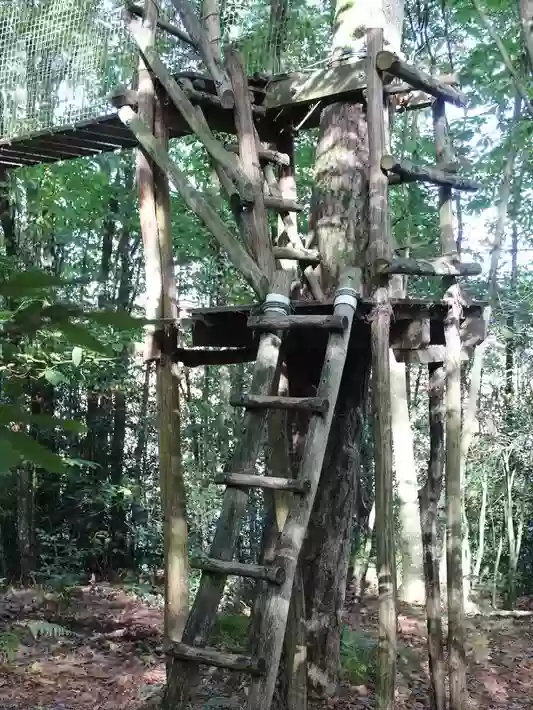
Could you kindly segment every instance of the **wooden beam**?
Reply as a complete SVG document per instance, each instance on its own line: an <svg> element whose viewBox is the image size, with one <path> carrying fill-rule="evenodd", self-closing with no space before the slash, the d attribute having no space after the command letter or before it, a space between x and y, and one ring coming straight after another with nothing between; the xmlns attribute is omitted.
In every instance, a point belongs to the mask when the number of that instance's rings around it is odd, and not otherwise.
<svg viewBox="0 0 533 710"><path fill-rule="evenodd" d="M442 187L449 187L460 190L467 191L476 191L481 188L480 184L472 179L461 177L442 170L436 166L420 166L407 159L400 159L390 155L384 155L381 160L381 167L384 171L392 173L399 176L401 182L408 182L417 181L430 183Z"/></svg>
<svg viewBox="0 0 533 710"><path fill-rule="evenodd" d="M275 565L271 566L266 565L246 564L213 558L204 558L198 557L191 560L190 564L191 568L201 570L207 573L237 576L253 579L267 581L274 584L282 584L285 578L285 574L283 568Z"/></svg>
<svg viewBox="0 0 533 710"><path fill-rule="evenodd" d="M264 202L266 207L274 210L281 214L293 212L304 212L304 207L298 203L293 201L278 197L270 196L264 196Z"/></svg>
<svg viewBox="0 0 533 710"><path fill-rule="evenodd" d="M161 170L166 172L187 205L202 221L221 245L228 253L229 257L262 300L268 291L268 278L259 268L242 246L229 231L223 221L211 206L203 197L189 182L187 178L170 158L168 153L147 127L135 114L129 107L123 107L118 112L119 118L133 133L144 150L151 157Z"/></svg>
<svg viewBox="0 0 533 710"><path fill-rule="evenodd" d="M400 274L422 276L445 276L449 275L460 276L475 276L480 274L482 270L481 265L476 263L463 263L442 257L440 258L427 260L423 259L401 258L394 258L389 266L384 269L384 273L391 275L396 274Z"/></svg>
<svg viewBox="0 0 533 710"><path fill-rule="evenodd" d="M183 90L169 72L161 60L156 49L148 44L145 34L133 25L129 24L130 33L137 44L142 55L156 77L165 88L174 105L189 125L192 131L202 143L213 159L218 162L236 183L242 200L250 203L254 201L255 195L253 185L245 173L237 157L226 151L223 144L215 138L210 130L206 128L198 118L197 112Z"/></svg>
<svg viewBox="0 0 533 710"><path fill-rule="evenodd" d="M289 155L273 150L263 148L259 148L258 153L259 159L263 162L286 166L290 165L290 159ZM226 144L224 148L230 152L239 154L239 146L235 144Z"/></svg>
<svg viewBox="0 0 533 710"><path fill-rule="evenodd" d="M414 364L437 364L446 362L446 345L429 345L428 347L415 350L394 349L394 354L398 362L404 362ZM464 362L472 358L473 352L472 348L463 346L461 350L461 361Z"/></svg>
<svg viewBox="0 0 533 710"><path fill-rule="evenodd" d="M235 123L238 141L240 160L246 175L254 191L254 202L250 209L245 209L241 215L242 222L246 229L247 246L253 255L257 264L270 279L275 270L275 264L269 230L268 219L262 188L263 177L261 172L257 150L257 146L247 78L245 73L243 61L237 51L231 48L226 53L225 67L230 79L235 101Z"/></svg>
<svg viewBox="0 0 533 710"><path fill-rule="evenodd" d="M257 353L257 348L227 348L212 350L207 350L203 348L177 348L174 354L174 362L181 363L187 367L227 365L254 361Z"/></svg>
<svg viewBox="0 0 533 710"><path fill-rule="evenodd" d="M199 51L195 43L188 34L184 32L174 25L159 18L157 22L157 26L158 28L179 39L190 46L196 51ZM136 4L128 1L126 4L126 11L131 14L136 16L142 18L144 11L142 6Z"/></svg>
<svg viewBox="0 0 533 710"><path fill-rule="evenodd" d="M321 315L290 315L279 318L274 318L267 316L256 316L248 318L248 327L255 330L268 332L275 330L296 330L313 328L319 330L325 330L329 332L341 332L348 326L348 322L346 318L333 315L329 315L325 316Z"/></svg>
<svg viewBox="0 0 533 710"><path fill-rule="evenodd" d="M230 405L234 407L244 407L249 410L258 409L271 409L288 410L306 412L325 416L329 408L329 402L327 399L314 397L295 397L273 396L247 395L242 394L240 395L235 395L230 398Z"/></svg>
<svg viewBox="0 0 533 710"><path fill-rule="evenodd" d="M389 73L416 88L436 97L452 103L460 107L466 106L468 100L466 96L448 84L442 83L436 78L432 77L424 71L415 68L406 63L393 53L388 51L381 51L378 55L376 61L377 66L381 71Z"/></svg>
<svg viewBox="0 0 533 710"><path fill-rule="evenodd" d="M178 642L174 642L165 644L164 649L166 654L176 659L197 664L201 664L237 671L248 673L254 675L262 675L265 671L265 662L261 659L253 659L243 655L226 653L210 647L200 647L190 646L184 643Z"/></svg>
<svg viewBox="0 0 533 710"><path fill-rule="evenodd" d="M317 264L320 263L320 255L318 250L299 248L297 248L290 246L284 247L274 247L273 249L274 255L276 259L285 259L309 262L313 264Z"/></svg>
<svg viewBox="0 0 533 710"><path fill-rule="evenodd" d="M232 109L234 105L234 99L229 80L222 68L219 57L215 57L211 44L207 35L204 31L194 9L188 0L170 0L179 14L188 34L197 46L204 62L214 81L217 93L221 100L223 108Z"/></svg>
<svg viewBox="0 0 533 710"><path fill-rule="evenodd" d="M248 488L257 488L269 490L280 490L303 494L307 492L310 484L293 479L277 477L261 476L256 474L240 473L226 473L215 476L214 483L231 487Z"/></svg>

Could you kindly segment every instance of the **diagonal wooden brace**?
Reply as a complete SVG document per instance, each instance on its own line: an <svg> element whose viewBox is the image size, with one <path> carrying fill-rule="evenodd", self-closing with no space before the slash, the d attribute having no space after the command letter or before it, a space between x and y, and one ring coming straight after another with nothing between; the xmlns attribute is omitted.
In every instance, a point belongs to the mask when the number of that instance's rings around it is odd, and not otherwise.
<svg viewBox="0 0 533 710"><path fill-rule="evenodd" d="M128 127L135 136L143 150L147 153L161 170L166 173L183 198L187 205L199 218L211 232L220 244L228 253L231 259L260 298L264 297L268 289L268 279L249 255L244 248L230 232L222 220L212 207L190 183L185 175L177 166L161 143L138 117L130 107L123 107L118 111L118 115L123 124Z"/></svg>
<svg viewBox="0 0 533 710"><path fill-rule="evenodd" d="M187 32L198 48L203 60L215 83L216 89L224 108L233 108L234 104L234 98L229 79L223 70L221 66L219 58L215 57L212 47L207 36L202 27L199 19L189 1L190 0L171 0L179 14Z"/></svg>
<svg viewBox="0 0 533 710"><path fill-rule="evenodd" d="M243 170L238 157L226 150L223 143L217 140L199 119L197 111L183 90L172 76L161 60L157 50L147 42L147 38L142 29L133 23L129 23L128 28L140 51L145 61L155 76L164 87L173 103L214 160L220 164L235 182L240 196L243 202L254 203L254 190L251 182Z"/></svg>

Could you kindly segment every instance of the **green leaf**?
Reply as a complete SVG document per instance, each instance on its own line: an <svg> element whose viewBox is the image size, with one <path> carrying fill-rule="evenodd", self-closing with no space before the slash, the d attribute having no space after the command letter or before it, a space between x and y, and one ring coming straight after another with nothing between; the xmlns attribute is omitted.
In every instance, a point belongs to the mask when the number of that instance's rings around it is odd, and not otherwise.
<svg viewBox="0 0 533 710"><path fill-rule="evenodd" d="M75 367L79 367L81 363L83 356L83 349L78 346L75 346L72 351L72 362Z"/></svg>
<svg viewBox="0 0 533 710"><path fill-rule="evenodd" d="M15 467L20 463L21 457L18 451L14 450L9 441L0 439L0 469L2 472L6 472Z"/></svg>
<svg viewBox="0 0 533 710"><path fill-rule="evenodd" d="M23 459L43 468L51 473L60 473L65 471L65 464L62 458L45 447L24 432L14 432L4 427L0 427L0 448L5 440Z"/></svg>
<svg viewBox="0 0 533 710"><path fill-rule="evenodd" d="M64 420L54 416L45 414L33 414L22 409L14 405L0 405L0 425L8 425L14 423L33 424L43 428L52 429L59 427L67 431L82 433L86 432L86 425L82 422L75 420Z"/></svg>
<svg viewBox="0 0 533 710"><path fill-rule="evenodd" d="M37 290L56 288L66 285L66 282L59 276L50 274L40 270L33 270L30 269L16 273L8 279L0 283L0 294L5 296L16 297L23 297Z"/></svg>
<svg viewBox="0 0 533 710"><path fill-rule="evenodd" d="M70 321L60 321L57 325L71 344L76 345L84 349L109 356L112 356L112 351L95 337L91 333L85 326L78 324L71 323Z"/></svg>
<svg viewBox="0 0 533 710"><path fill-rule="evenodd" d="M142 318L134 318L131 314L121 311L100 310L89 312L84 314L86 318L100 325L109 326L119 329L125 330L138 329L146 324L146 319Z"/></svg>
<svg viewBox="0 0 533 710"><path fill-rule="evenodd" d="M53 385L56 386L66 381L65 376L59 371L51 368L47 368L43 374L44 378L48 381Z"/></svg>

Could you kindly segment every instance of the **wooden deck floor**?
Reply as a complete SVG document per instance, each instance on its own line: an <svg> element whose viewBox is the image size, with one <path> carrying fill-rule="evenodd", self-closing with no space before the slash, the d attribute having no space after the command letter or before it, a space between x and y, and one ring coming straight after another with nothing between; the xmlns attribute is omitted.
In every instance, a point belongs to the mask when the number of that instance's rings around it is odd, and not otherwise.
<svg viewBox="0 0 533 710"><path fill-rule="evenodd" d="M267 141L276 138L284 128L299 126L310 128L317 126L320 116L320 108L335 100L362 99L361 93L364 88L364 76L360 62L309 72L299 72L272 77L256 76L249 78L257 120L257 126L262 139ZM0 140L0 166L9 169L96 155L121 149L132 149L138 144L111 109L109 114L72 126L62 127L8 140ZM214 84L209 77L184 73L182 76L192 83L202 96L195 102L201 106L212 129L224 133L234 133L233 110L225 110L216 105ZM191 133L188 126L172 104L168 104L170 138L176 138Z"/></svg>

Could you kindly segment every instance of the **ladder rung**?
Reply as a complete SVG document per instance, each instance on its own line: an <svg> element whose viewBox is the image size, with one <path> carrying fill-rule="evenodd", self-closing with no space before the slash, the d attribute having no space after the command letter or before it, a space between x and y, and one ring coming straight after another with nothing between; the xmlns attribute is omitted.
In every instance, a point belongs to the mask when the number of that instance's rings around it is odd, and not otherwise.
<svg viewBox="0 0 533 710"><path fill-rule="evenodd" d="M193 569L198 569L209 573L227 575L232 575L267 581L280 586L285 580L285 572L283 568L279 566L268 566L252 564L245 564L212 558L196 558L191 560L190 564Z"/></svg>
<svg viewBox="0 0 533 710"><path fill-rule="evenodd" d="M248 409L274 409L304 411L322 415L323 417L328 412L329 402L326 398L310 397L290 397L270 396L248 395L243 394L230 398L230 405L236 407L245 407Z"/></svg>
<svg viewBox="0 0 533 710"><path fill-rule="evenodd" d="M214 480L216 484L226 485L232 487L238 487L247 488L254 487L271 490L280 490L303 494L309 490L309 482L301 482L295 479L265 476L261 476L256 474L242 473L224 473L216 476Z"/></svg>
<svg viewBox="0 0 533 710"><path fill-rule="evenodd" d="M345 316L325 315L297 315L274 317L265 315L261 316L253 316L248 319L248 327L256 330L260 332L265 332L281 330L288 330L310 328L314 328L331 332L343 332L346 328L348 324L348 320Z"/></svg>
<svg viewBox="0 0 533 710"><path fill-rule="evenodd" d="M275 210L279 213L301 212L305 209L303 206L296 202L278 197L270 196L265 196L264 201L265 207Z"/></svg>
<svg viewBox="0 0 533 710"><path fill-rule="evenodd" d="M258 156L261 161L283 166L290 166L290 158L288 154L283 153L276 151L262 148L258 150ZM226 144L225 147L229 152L239 154L239 147L235 144Z"/></svg>
<svg viewBox="0 0 533 710"><path fill-rule="evenodd" d="M237 671L246 672L252 675L264 675L266 668L264 659L256 659L237 654L226 653L210 647L200 647L190 646L184 643L167 641L165 644L165 653L179 660Z"/></svg>

